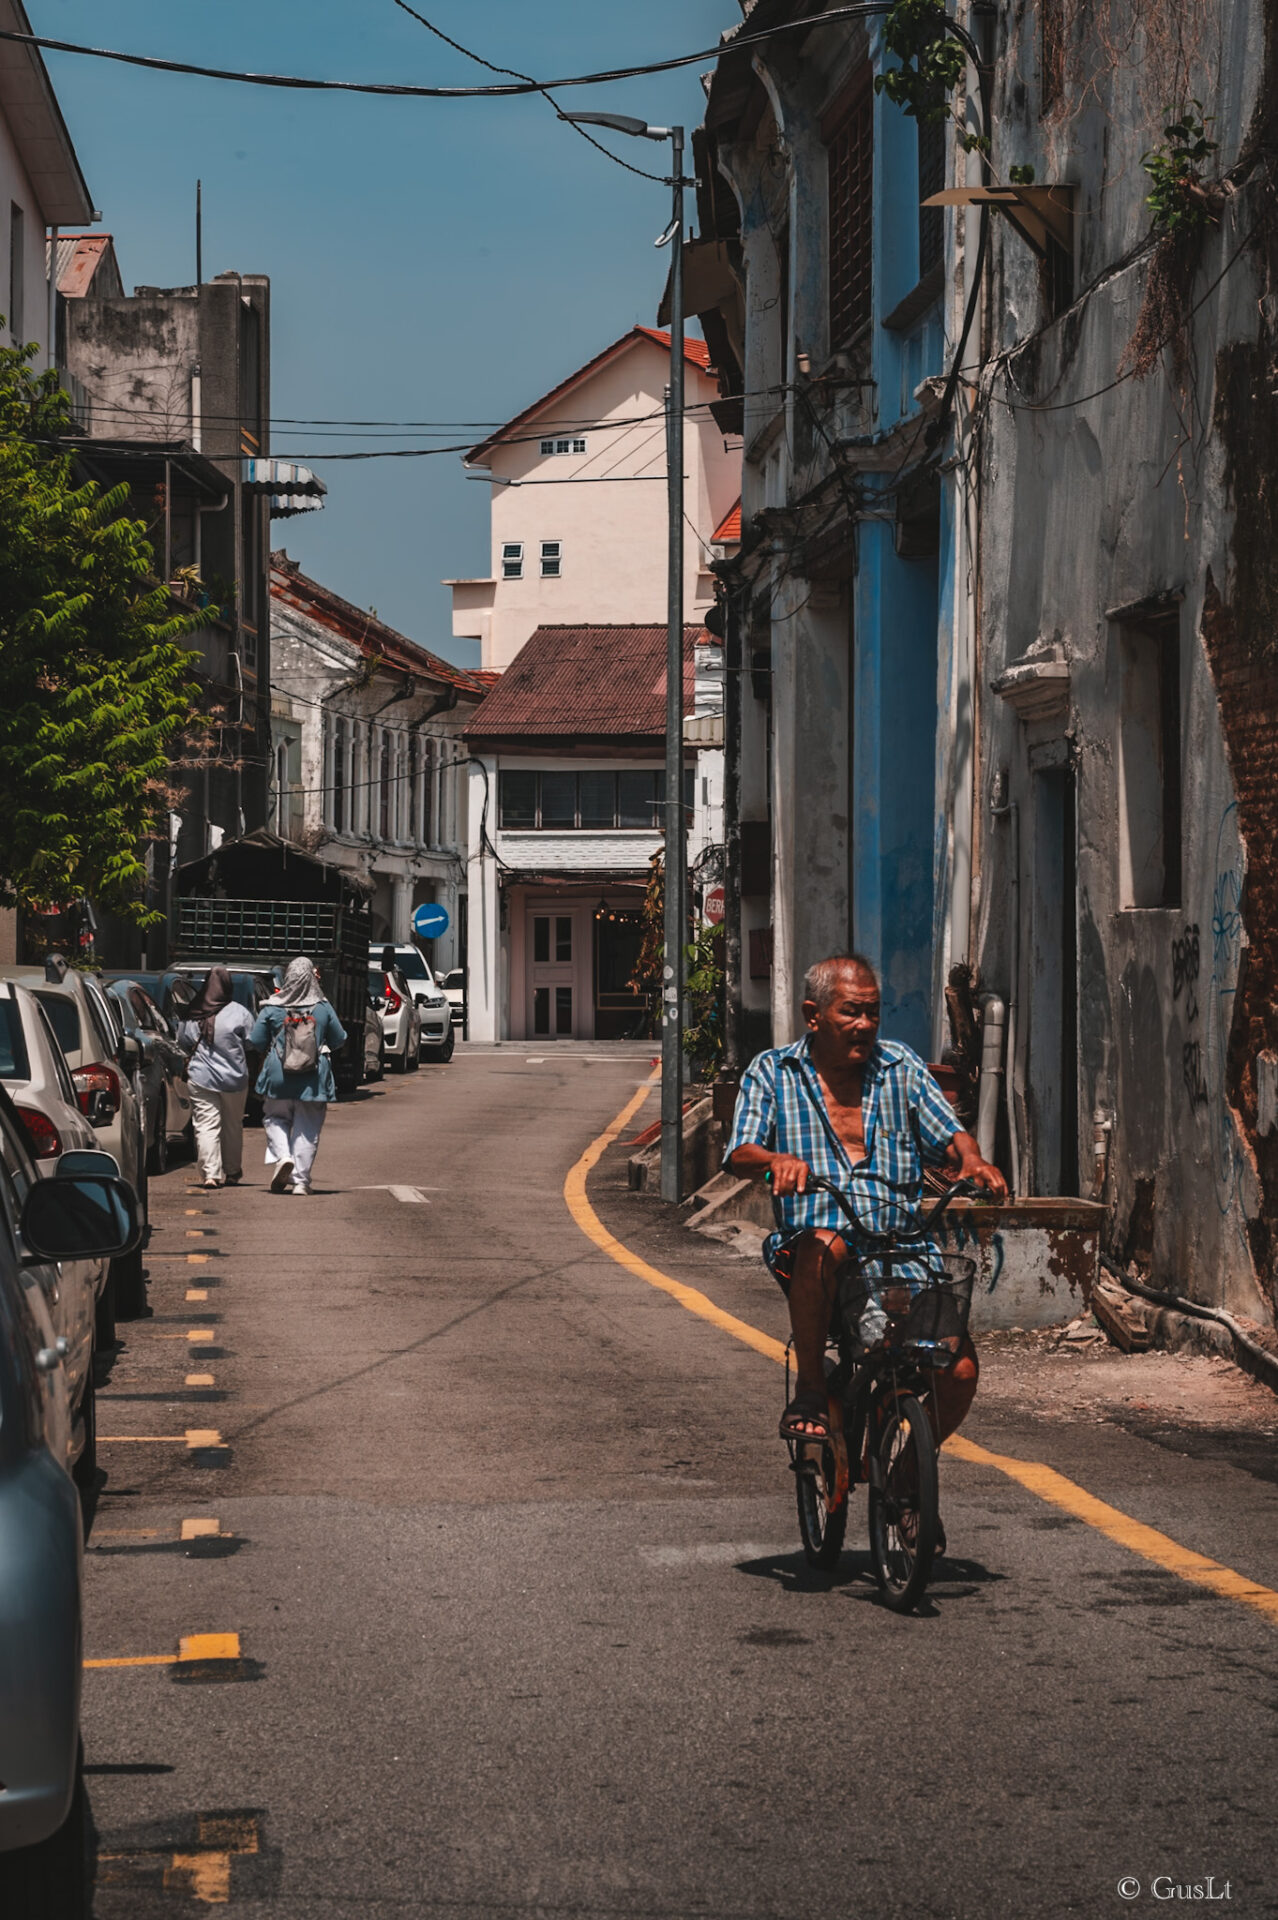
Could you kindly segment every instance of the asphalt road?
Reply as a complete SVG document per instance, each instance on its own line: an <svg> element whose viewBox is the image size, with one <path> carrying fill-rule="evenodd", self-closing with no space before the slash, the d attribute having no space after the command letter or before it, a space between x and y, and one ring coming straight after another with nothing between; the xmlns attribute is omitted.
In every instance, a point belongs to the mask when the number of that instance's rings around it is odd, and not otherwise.
<svg viewBox="0 0 1278 1920"><path fill-rule="evenodd" d="M1278 1618L1189 1584L985 1466L943 1462L942 1496L950 1546L922 1615L902 1620L877 1604L859 1508L837 1577L810 1575L798 1550L792 1483L776 1433L781 1370L618 1265L581 1233L561 1194L567 1169L648 1076L647 1059L507 1050L458 1054L330 1113L310 1201L268 1195L256 1134L249 1134L249 1185L206 1196L180 1168L153 1186L152 1318L129 1324L98 1403L104 1481L88 1550L86 1655L151 1665L92 1666L85 1676L85 1739L100 1843L98 1920L179 1920L225 1907L234 1920L402 1920L403 1915L973 1919L1159 1911L1208 1881L1227 1914L1278 1913L1273 1810L1278 1761ZM1226 1397L1180 1446L1181 1414L1124 1395L1125 1418L1038 1386L1040 1361L1004 1343L964 1433L998 1452L1052 1464L1094 1495L1269 1589L1278 1588L1278 1491L1263 1416ZM590 1199L609 1228L640 1256L769 1334L783 1333L783 1305L764 1273L670 1222L656 1200L627 1194L620 1146L591 1175Z"/></svg>

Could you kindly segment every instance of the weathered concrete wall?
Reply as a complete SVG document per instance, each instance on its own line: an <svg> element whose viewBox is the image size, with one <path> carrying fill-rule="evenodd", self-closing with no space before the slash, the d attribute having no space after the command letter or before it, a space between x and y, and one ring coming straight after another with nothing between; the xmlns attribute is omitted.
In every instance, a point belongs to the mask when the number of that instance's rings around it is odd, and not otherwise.
<svg viewBox="0 0 1278 1920"><path fill-rule="evenodd" d="M1151 1263L1162 1281L1201 1300L1257 1309L1251 1235L1261 1200L1230 1053L1253 887L1240 822L1239 760L1221 704L1222 663L1229 651L1218 583L1237 578L1235 510L1228 494L1218 363L1230 344L1255 340L1257 269L1241 242L1255 211L1247 188L1230 197L1173 297L1192 346L1180 367L1169 350L1142 380L1124 360L1159 260L1139 244L1150 225L1140 155L1158 140L1162 113L1132 70L1090 45L1091 92L1068 83L1064 108L1040 118L1036 86L1036 7L1005 23L996 79L995 168L1032 161L1039 180L1076 182L1078 299L1053 322L1030 250L998 220L992 236L991 310L1001 317L1001 356L987 372L978 438L982 487L984 860L975 898L985 983L1018 999L1017 1108L1030 1178L1056 1151L1049 1138L1058 1113L1083 1186L1091 1172L1093 1114L1112 1121L1108 1185L1114 1248ZM1154 904L1134 905L1123 852L1143 800L1135 782L1124 634L1152 621L1180 689L1174 729L1181 836L1180 884ZM1195 45L1219 50L1206 69L1187 68L1184 93L1204 100L1225 169L1239 162L1261 71L1261 6L1195 3L1215 24ZM1051 805L1072 786L1077 870L1052 874ZM1060 698L1017 706L989 690L1018 661L1047 688L1051 659ZM1019 979L1011 978L1012 842L1019 836L1022 909ZM1079 1066L1076 1101L1051 1038L1061 1019L1075 1024ZM1000 776L1018 820L991 821L988 811ZM1052 927L1051 885L1063 892L1059 949L1039 929ZM1152 43L1173 18L1161 0L1144 19ZM1263 692L1259 682L1235 685L1235 704ZM1249 791L1258 799L1264 779L1255 763Z"/></svg>

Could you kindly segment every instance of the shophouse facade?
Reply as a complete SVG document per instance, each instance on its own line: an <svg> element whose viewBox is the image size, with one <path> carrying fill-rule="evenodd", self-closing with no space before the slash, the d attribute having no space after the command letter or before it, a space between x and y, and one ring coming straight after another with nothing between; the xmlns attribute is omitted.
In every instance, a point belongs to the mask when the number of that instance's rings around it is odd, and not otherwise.
<svg viewBox="0 0 1278 1920"><path fill-rule="evenodd" d="M487 691L487 680L456 668L307 576L283 550L272 555L272 754L269 823L281 837L370 882L374 938L408 942L414 908L431 901L446 909L450 925L427 954L436 971L464 965L466 948L467 749L461 734Z"/></svg>

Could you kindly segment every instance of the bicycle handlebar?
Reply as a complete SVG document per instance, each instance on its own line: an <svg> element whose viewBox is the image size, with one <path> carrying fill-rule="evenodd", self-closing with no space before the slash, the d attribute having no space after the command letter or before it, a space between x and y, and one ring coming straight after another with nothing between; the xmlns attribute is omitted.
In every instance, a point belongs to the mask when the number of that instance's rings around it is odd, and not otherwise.
<svg viewBox="0 0 1278 1920"><path fill-rule="evenodd" d="M997 1204L978 1181L966 1177L951 1184L927 1213L922 1216L919 1225L922 1234L929 1234L951 1202L958 1198L988 1198L990 1204ZM875 1234L866 1229L859 1219L846 1191L833 1182L811 1172L803 1193L826 1192L833 1196L849 1221L864 1239L884 1241L891 1239L893 1234ZM858 1177L878 1180L883 1185L889 1184L883 1176L871 1172ZM771 1189L771 1171L765 1177ZM781 1197L773 1193L774 1207ZM798 1194L784 1198L803 1197Z"/></svg>

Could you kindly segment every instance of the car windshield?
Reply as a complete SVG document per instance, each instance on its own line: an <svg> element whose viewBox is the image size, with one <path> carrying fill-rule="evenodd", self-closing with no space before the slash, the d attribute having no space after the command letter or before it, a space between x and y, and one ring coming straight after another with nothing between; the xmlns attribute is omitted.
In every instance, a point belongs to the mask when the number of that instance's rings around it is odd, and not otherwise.
<svg viewBox="0 0 1278 1920"><path fill-rule="evenodd" d="M399 969L406 978L411 980L426 979L433 983L433 977L423 957L416 948L396 948L396 958Z"/></svg>
<svg viewBox="0 0 1278 1920"><path fill-rule="evenodd" d="M0 1078L7 1079L26 1080L30 1078L29 1063L19 1008L13 999L0 1001Z"/></svg>
<svg viewBox="0 0 1278 1920"><path fill-rule="evenodd" d="M386 988L386 977L382 970L377 968L369 968L369 992L372 997L380 999L385 996Z"/></svg>
<svg viewBox="0 0 1278 1920"><path fill-rule="evenodd" d="M462 989L464 985L464 970L456 969L447 974L444 984L449 989Z"/></svg>
<svg viewBox="0 0 1278 1920"><path fill-rule="evenodd" d="M65 1053L77 1052L82 1044L79 1011L75 1002L67 995L50 992L37 992L37 997L46 1010L59 1043Z"/></svg>

